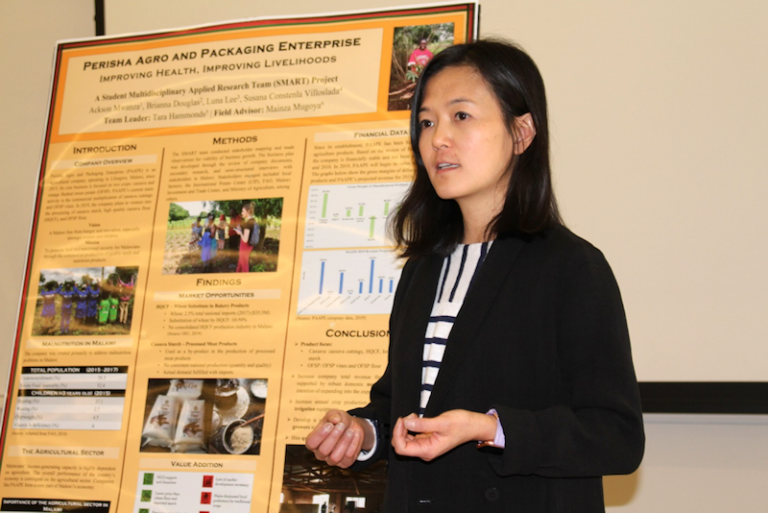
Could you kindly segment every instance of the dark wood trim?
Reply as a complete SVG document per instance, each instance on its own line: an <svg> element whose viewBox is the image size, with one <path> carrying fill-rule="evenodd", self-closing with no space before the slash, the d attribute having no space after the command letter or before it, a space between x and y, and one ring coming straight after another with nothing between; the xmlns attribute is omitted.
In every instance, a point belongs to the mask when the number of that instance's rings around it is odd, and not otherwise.
<svg viewBox="0 0 768 513"><path fill-rule="evenodd" d="M94 0L95 4L95 14L94 18L95 24L95 36L103 36L106 34L105 29L105 4L104 0Z"/></svg>
<svg viewBox="0 0 768 513"><path fill-rule="evenodd" d="M640 390L643 412L648 413L718 414L768 414L768 382L640 382Z"/></svg>

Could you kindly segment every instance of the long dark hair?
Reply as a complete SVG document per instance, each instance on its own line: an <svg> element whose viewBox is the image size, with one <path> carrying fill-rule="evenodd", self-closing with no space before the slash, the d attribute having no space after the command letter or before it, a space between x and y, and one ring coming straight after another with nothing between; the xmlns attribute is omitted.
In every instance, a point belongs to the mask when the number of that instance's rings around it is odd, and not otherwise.
<svg viewBox="0 0 768 513"><path fill-rule="evenodd" d="M499 40L481 40L470 43L452 46L435 56L423 70L413 96L410 125L411 144L416 164L415 180L389 225L390 234L398 246L404 249L402 257L420 257L432 254L447 255L464 237L463 219L459 206L454 200L443 200L437 195L430 181L419 150L420 131L419 112L428 82L446 68L464 66L472 68L482 77L498 101L506 124L511 131L515 117L530 113L537 133L528 148L521 154L512 159L509 183L503 208L487 227L486 234L497 238L536 234L551 226L562 223L555 198L551 180L547 110L544 84L537 67L531 58L520 48L508 42Z"/></svg>

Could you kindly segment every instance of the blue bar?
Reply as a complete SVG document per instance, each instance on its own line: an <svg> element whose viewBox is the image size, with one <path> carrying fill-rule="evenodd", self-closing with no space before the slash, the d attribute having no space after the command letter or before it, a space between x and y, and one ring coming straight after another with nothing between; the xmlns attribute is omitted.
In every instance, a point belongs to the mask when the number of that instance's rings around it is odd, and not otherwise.
<svg viewBox="0 0 768 513"><path fill-rule="evenodd" d="M392 293L393 291L393 281L391 278L389 281L389 293Z"/></svg>
<svg viewBox="0 0 768 513"><path fill-rule="evenodd" d="M383 279L380 279L379 284L379 293L382 293L383 291Z"/></svg>
<svg viewBox="0 0 768 513"><path fill-rule="evenodd" d="M372 293L373 289L374 270L375 260L371 258L370 276L369 289L369 293Z"/></svg>
<svg viewBox="0 0 768 513"><path fill-rule="evenodd" d="M363 292L363 281L360 281L359 284L359 293L362 294Z"/></svg>
<svg viewBox="0 0 768 513"><path fill-rule="evenodd" d="M324 273L325 267L325 263L323 260L321 263L321 272L320 279L319 294L321 294L322 296L323 290Z"/></svg>
<svg viewBox="0 0 768 513"><path fill-rule="evenodd" d="M339 294L342 294L343 288L344 274L342 271L340 274L339 290Z"/></svg>

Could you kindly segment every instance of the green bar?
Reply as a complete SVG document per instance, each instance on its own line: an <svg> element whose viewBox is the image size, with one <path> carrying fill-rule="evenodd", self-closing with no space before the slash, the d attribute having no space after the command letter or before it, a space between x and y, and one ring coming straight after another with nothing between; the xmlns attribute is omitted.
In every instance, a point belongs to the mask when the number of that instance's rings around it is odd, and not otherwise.
<svg viewBox="0 0 768 513"><path fill-rule="evenodd" d="M359 210L359 216L363 216L364 206L365 205L360 205Z"/></svg>
<svg viewBox="0 0 768 513"><path fill-rule="evenodd" d="M347 209L346 213L346 217L350 217L351 215L351 209Z"/></svg>
<svg viewBox="0 0 768 513"><path fill-rule="evenodd" d="M384 210L384 214L385 216L388 215L389 211L389 202L385 202Z"/></svg>
<svg viewBox="0 0 768 513"><path fill-rule="evenodd" d="M374 233L375 219L377 218L371 216L370 221L371 219L370 230L369 238L373 239L374 237Z"/></svg>
<svg viewBox="0 0 768 513"><path fill-rule="evenodd" d="M323 197L323 201L322 212L321 217L324 218L326 217L327 206L328 198L328 193L324 193Z"/></svg>

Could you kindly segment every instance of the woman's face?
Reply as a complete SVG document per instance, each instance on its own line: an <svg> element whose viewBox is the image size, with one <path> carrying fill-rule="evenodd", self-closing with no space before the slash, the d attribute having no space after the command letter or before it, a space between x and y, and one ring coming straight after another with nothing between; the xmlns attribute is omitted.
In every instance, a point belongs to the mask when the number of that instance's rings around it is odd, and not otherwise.
<svg viewBox="0 0 768 513"><path fill-rule="evenodd" d="M500 210L503 205L510 176L509 169L514 147L514 141L495 96L482 78L473 68L463 66L446 68L430 79L426 86L418 116L421 129L419 140L419 150L431 183L440 198L456 200L462 210L477 208Z"/></svg>
<svg viewBox="0 0 768 513"><path fill-rule="evenodd" d="M241 211L241 217L246 218L248 217L249 213L247 209L243 207Z"/></svg>

